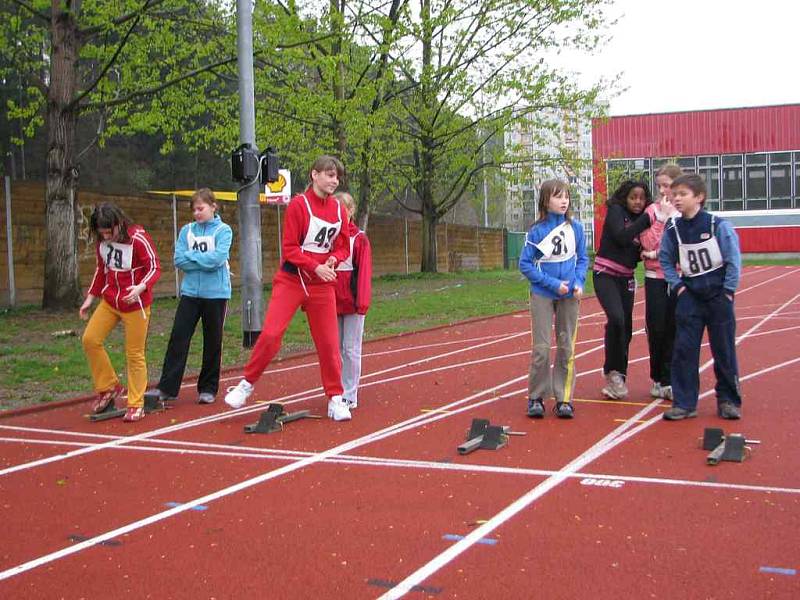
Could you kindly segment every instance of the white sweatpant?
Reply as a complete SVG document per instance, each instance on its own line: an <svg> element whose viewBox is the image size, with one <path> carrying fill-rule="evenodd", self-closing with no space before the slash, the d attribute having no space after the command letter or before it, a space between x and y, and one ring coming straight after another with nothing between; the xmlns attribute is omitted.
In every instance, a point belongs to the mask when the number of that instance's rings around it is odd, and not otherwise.
<svg viewBox="0 0 800 600"><path fill-rule="evenodd" d="M342 375L343 397L352 404L357 404L358 387L361 373L361 363L362 341L365 319L365 315L357 314L348 314L344 315L337 315L339 334L340 353L342 362Z"/></svg>

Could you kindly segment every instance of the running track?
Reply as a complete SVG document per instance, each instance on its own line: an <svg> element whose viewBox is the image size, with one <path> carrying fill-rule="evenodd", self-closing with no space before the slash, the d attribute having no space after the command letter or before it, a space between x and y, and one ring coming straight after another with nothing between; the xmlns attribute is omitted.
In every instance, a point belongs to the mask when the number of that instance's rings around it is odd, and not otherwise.
<svg viewBox="0 0 800 600"><path fill-rule="evenodd" d="M746 269L737 298L740 373L744 396L744 420L732 423L716 418L710 355L703 349L699 418L670 424L659 419L665 404L650 400L643 303L636 304L627 402L600 401L603 317L594 297L583 302L577 349L576 419L531 421L524 416L530 340L527 314L508 315L379 341L365 345L363 388L353 422L303 419L272 435L244 435L242 426L255 421L263 406L251 403L238 411L195 405L190 382L175 408L130 425L118 421L90 424L84 419L87 403L0 419L0 598L498 598L800 598L800 462L795 391L800 387L800 269L780 266ZM325 414L316 364L307 356L277 363L258 385L256 400L284 400L290 410L307 407ZM708 467L696 439L711 425L763 441L745 462ZM459 456L455 450L476 416L522 431L504 449Z"/></svg>

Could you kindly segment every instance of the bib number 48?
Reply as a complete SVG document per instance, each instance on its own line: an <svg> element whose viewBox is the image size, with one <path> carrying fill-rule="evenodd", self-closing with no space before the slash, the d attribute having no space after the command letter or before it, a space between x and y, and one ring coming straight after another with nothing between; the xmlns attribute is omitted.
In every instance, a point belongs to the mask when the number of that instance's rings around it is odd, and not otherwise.
<svg viewBox="0 0 800 600"><path fill-rule="evenodd" d="M328 228L322 227L314 238L314 240L320 248L329 248L331 244L331 240L336 232L336 228L332 227Z"/></svg>

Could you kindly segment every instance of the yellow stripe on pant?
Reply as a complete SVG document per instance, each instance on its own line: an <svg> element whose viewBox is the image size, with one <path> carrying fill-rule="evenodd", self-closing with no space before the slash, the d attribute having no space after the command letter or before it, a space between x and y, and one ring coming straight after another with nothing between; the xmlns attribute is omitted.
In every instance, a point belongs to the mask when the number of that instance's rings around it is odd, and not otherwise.
<svg viewBox="0 0 800 600"><path fill-rule="evenodd" d="M92 376L95 393L111 390L120 382L104 346L104 341L120 320L123 324L125 339L125 352L127 364L128 407L143 407L144 395L147 385L147 370L145 354L145 347L149 324L150 307L129 312L122 312L109 305L105 300L101 300L89 321L83 335L82 342Z"/></svg>

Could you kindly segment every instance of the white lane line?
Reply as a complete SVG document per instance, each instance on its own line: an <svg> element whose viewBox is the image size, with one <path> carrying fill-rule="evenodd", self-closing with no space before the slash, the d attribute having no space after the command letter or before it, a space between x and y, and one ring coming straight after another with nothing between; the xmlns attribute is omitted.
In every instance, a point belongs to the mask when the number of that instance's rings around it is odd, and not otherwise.
<svg viewBox="0 0 800 600"><path fill-rule="evenodd" d="M520 476L545 477L555 474L555 470L506 467L466 463L452 463L346 454L327 459L325 463L380 467L387 467L434 471L449 471ZM138 445L134 446L119 446L118 450L176 454L186 456L207 456L233 458L248 458L264 460L294 461L301 457L311 456L315 454L311 452L287 451L246 446L227 446L228 450L219 450ZM800 488L715 482L602 473L575 472L569 478L577 479L590 478L614 481L619 480L631 483L652 484L773 493L800 494ZM26 443L46 445L53 444L77 447L88 445L88 442L74 442L50 439L0 437L0 442L11 443ZM205 446L189 442L181 442L187 446ZM789 362L799 362L799 358Z"/></svg>
<svg viewBox="0 0 800 600"><path fill-rule="evenodd" d="M81 551L107 540L123 535L191 509L196 506L205 504L292 472L336 456L370 443L425 424L450 416L452 412L445 415L415 417L344 443L317 454L302 459L185 503L99 535L0 572L0 581L4 580ZM522 378L515 378L442 406L443 410L453 409L519 381ZM484 400L475 404L476 406L488 402ZM490 398L489 401L494 401L498 398Z"/></svg>
<svg viewBox="0 0 800 600"><path fill-rule="evenodd" d="M213 422L224 420L242 415L264 410L263 405L256 404L246 407L212 415L142 433L119 440L115 440L57 455L17 465L0 470L0 476L6 475L97 451L143 439L149 439L154 437ZM367 374L361 379L366 379L413 366L509 340L516 338L523 334L513 334L503 338L409 362L404 364ZM297 402L315 397L322 387L317 387L270 400L274 402L286 402L292 399ZM394 381L414 374L392 378L385 378L379 381L366 383L363 387ZM420 375L428 372L423 370L415 375ZM305 394L314 395L302 397Z"/></svg>
<svg viewBox="0 0 800 600"><path fill-rule="evenodd" d="M387 600L400 598L452 561L484 537L488 537L491 533L541 497L566 480L569 475L578 471L584 466L662 419L661 415L657 415L638 425L631 427L659 405L659 401L654 401L565 466L561 470L550 476L476 529L422 566L380 597L380 600ZM782 305L736 340L737 346L772 316L799 298L798 294ZM700 367L700 373L713 363L713 359ZM755 289L766 282L762 282L747 289Z"/></svg>

